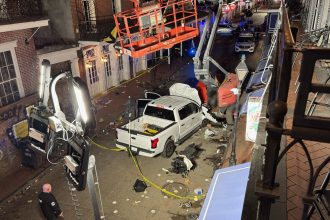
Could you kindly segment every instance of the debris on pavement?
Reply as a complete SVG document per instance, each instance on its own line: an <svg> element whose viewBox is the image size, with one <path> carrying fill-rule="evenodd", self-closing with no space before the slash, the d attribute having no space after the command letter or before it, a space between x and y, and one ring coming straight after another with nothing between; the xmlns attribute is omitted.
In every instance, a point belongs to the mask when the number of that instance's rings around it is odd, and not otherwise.
<svg viewBox="0 0 330 220"><path fill-rule="evenodd" d="M144 192L147 187L147 184L142 180L137 179L133 186L133 188L135 191L136 192Z"/></svg>
<svg viewBox="0 0 330 220"><path fill-rule="evenodd" d="M202 195L203 191L203 189L201 188L198 188L194 189L195 194L200 195Z"/></svg>
<svg viewBox="0 0 330 220"><path fill-rule="evenodd" d="M217 149L216 154L213 155L205 158L204 161L207 160L208 160L213 164L214 170L221 168L222 168L224 162L226 150L227 149L227 145L225 144L220 144Z"/></svg>
<svg viewBox="0 0 330 220"><path fill-rule="evenodd" d="M168 169L162 168L162 169L167 175L170 171Z"/></svg>
<svg viewBox="0 0 330 220"><path fill-rule="evenodd" d="M184 209L188 208L191 208L192 207L192 203L188 201L189 202L185 202L179 203L179 207L182 208L186 208Z"/></svg>
<svg viewBox="0 0 330 220"><path fill-rule="evenodd" d="M171 172L182 175L182 177L186 177L188 175L189 171L195 169L196 165L195 159L197 159L202 151L204 150L200 148L200 146L193 143L188 146L182 151L180 151L177 157L175 157L171 163L172 168L167 169Z"/></svg>
<svg viewBox="0 0 330 220"><path fill-rule="evenodd" d="M208 139L209 138L214 137L219 133L217 132L212 130L208 128L205 130L204 137L204 139Z"/></svg>
<svg viewBox="0 0 330 220"><path fill-rule="evenodd" d="M172 167L170 168L171 172L178 174L180 174L184 177L186 177L191 169L192 169L193 165L193 164L190 159L186 158L188 157L184 155L180 155L173 159L172 163L171 161L171 165Z"/></svg>

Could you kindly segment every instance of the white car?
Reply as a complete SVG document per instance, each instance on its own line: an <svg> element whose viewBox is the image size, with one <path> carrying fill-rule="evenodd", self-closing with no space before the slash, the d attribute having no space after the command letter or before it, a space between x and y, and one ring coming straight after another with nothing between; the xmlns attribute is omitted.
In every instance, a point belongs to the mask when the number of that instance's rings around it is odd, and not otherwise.
<svg viewBox="0 0 330 220"><path fill-rule="evenodd" d="M217 34L222 35L233 35L235 32L235 28L229 24L227 23L221 23L218 25Z"/></svg>
<svg viewBox="0 0 330 220"><path fill-rule="evenodd" d="M240 33L238 38L235 44L235 52L248 52L253 53L255 49L255 38L253 34L251 33Z"/></svg>

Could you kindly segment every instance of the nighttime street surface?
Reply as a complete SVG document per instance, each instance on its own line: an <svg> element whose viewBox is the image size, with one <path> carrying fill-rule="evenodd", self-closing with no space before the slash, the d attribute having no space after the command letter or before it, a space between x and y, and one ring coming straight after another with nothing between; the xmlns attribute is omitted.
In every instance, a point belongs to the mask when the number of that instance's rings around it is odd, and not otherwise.
<svg viewBox="0 0 330 220"><path fill-rule="evenodd" d="M173 73L172 82L182 82L194 75L192 59L187 57L182 59L178 57L173 59L171 66L165 63L161 64L142 76L114 89L95 100L99 132L92 140L102 146L92 145L91 154L95 155L97 171L104 211L106 219L126 220L163 219L185 219L189 215L196 215L200 212L203 200L196 201L185 199L176 199L164 194L154 187L148 187L145 192L137 193L132 189L136 179L142 179L130 156L124 151L119 152L106 149L115 147L115 127L114 122L119 123L127 121L127 105L129 95L133 103L137 99L142 97L145 89L150 90L150 86L155 86L165 82ZM206 194L215 168L221 168L226 148L220 146L218 140L226 130L218 126L210 128L219 133L216 137L204 139L205 126L176 149L178 152L185 149L188 145L193 144L199 145L203 150L196 160L197 165L184 179L180 174L166 173L162 168L167 169L171 167L171 161L176 155L166 159L159 156L152 158L137 156L138 161L144 174L148 179L161 187L167 185L169 190L181 196L195 196L194 189L199 188ZM43 219L39 206L37 196L43 183L48 182L53 185L53 193L57 199L64 213L64 219L76 219L75 209L68 183L64 173L64 169L62 164L50 166L42 175L30 182L23 194L13 196L9 201L2 204L0 211L0 219L31 219L36 220ZM221 37L217 36L212 55L227 71L233 72L239 61L239 54L234 52L235 39L230 37ZM80 219L93 219L93 211L88 190L80 192L73 191L74 199L78 199ZM256 66L260 55L262 42L260 40L253 54L248 54L246 62L251 72ZM263 21L264 13L258 13L258 22Z"/></svg>

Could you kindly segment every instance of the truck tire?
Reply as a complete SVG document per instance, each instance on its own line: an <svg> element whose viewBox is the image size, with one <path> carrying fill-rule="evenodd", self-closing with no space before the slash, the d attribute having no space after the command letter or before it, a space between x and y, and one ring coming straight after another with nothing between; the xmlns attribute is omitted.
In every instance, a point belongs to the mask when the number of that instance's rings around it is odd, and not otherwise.
<svg viewBox="0 0 330 220"><path fill-rule="evenodd" d="M172 139L168 139L165 144L164 149L162 153L162 157L167 158L171 157L173 154L175 150L175 145L173 140Z"/></svg>

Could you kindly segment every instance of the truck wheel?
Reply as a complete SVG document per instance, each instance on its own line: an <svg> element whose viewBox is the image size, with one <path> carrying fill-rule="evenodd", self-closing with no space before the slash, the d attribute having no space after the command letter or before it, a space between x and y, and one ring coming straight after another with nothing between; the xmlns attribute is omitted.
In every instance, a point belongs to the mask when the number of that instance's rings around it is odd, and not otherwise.
<svg viewBox="0 0 330 220"><path fill-rule="evenodd" d="M164 149L162 153L162 157L167 158L171 157L175 150L175 145L173 140L169 139L168 139L165 144Z"/></svg>

